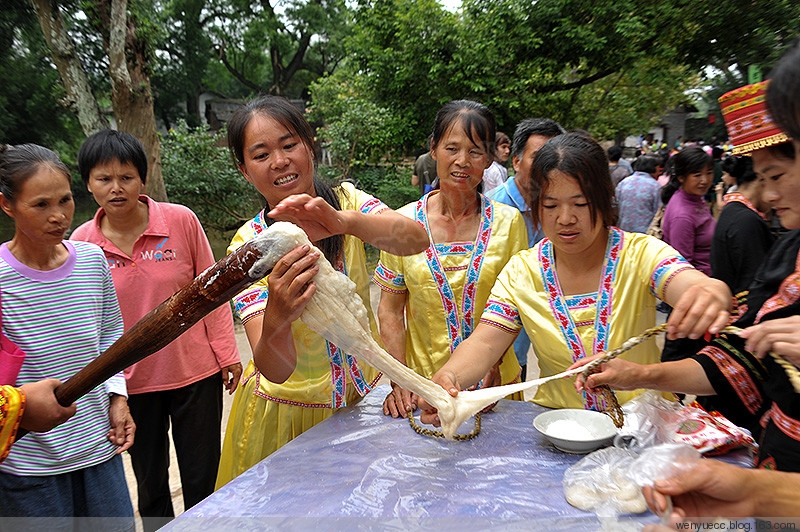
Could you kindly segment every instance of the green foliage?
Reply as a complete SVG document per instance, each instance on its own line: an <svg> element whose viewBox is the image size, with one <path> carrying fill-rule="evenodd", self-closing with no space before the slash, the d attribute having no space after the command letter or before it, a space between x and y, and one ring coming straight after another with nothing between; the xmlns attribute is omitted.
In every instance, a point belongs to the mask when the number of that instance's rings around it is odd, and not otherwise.
<svg viewBox="0 0 800 532"><path fill-rule="evenodd" d="M175 128L162 138L162 163L165 185L171 200L189 207L195 212L206 230L221 233L237 229L263 207L260 194L244 178L235 167L227 150L219 144L224 136L215 134L204 128L189 128L184 121L179 121Z"/></svg>
<svg viewBox="0 0 800 532"><path fill-rule="evenodd" d="M390 109L403 123L403 142L406 147L416 145L427 137L436 113L441 105L457 94L461 97L468 96L468 87L459 86L450 82L453 72L453 57L460 45L457 29L459 25L458 16L446 10L435 0L358 0L354 32L347 42L351 60L341 66L344 79L357 79L362 88L361 97L372 100L380 107Z"/></svg>
<svg viewBox="0 0 800 532"><path fill-rule="evenodd" d="M687 101L686 91L694 84L699 83L698 77L691 74L689 67L674 65L662 60L644 57L628 68L582 88L569 111L569 115L561 119L566 123L572 124L576 127L588 130L598 139L614 139L617 135L628 132L647 131L654 125L669 111Z"/></svg>
<svg viewBox="0 0 800 532"><path fill-rule="evenodd" d="M401 136L405 128L404 122L391 111L361 96L358 91L339 76L330 76L319 80L311 86L315 96L311 118L325 125L317 131L321 141L326 143L328 149L331 153L332 161L345 179L351 176L351 168L370 164L377 164L400 153L398 149L402 144Z"/></svg>
<svg viewBox="0 0 800 532"><path fill-rule="evenodd" d="M168 88L168 90L158 90L154 104L156 115L169 127L179 118L184 118L190 126L195 127L201 123L203 110L197 108L197 99L203 89L209 66L213 62L211 38L205 26L207 0L170 0L163 3L163 11L152 14L149 25L144 27L149 31L148 36L162 51L159 61L154 62L153 86ZM145 31L140 26L139 31Z"/></svg>
<svg viewBox="0 0 800 532"><path fill-rule="evenodd" d="M672 42L681 60L691 68L699 72L709 65L725 70L734 66L743 74L749 65L756 64L764 66L766 73L786 48L800 33L800 3L795 0L700 0L689 2L679 2L678 9L670 24L661 26L660 42Z"/></svg>
<svg viewBox="0 0 800 532"><path fill-rule="evenodd" d="M412 171L410 167L394 165L384 166L367 166L356 169L353 175L358 187L381 200L393 209L399 208L419 198L419 188L411 185L411 175Z"/></svg>
<svg viewBox="0 0 800 532"><path fill-rule="evenodd" d="M361 169L396 160L398 153L412 153L428 135L437 109L449 99L471 98L484 103L496 113L500 129L510 134L520 119L530 116L550 116L569 128L584 128L600 139L645 130L654 118L680 102L687 86L702 86L707 65L715 67L731 79L711 80L706 90L707 108L715 113L715 94L742 82L747 67L758 63L766 73L791 40L800 34L800 3L796 0L684 0L591 2L587 0L464 0L459 12L447 11L435 0L127 0L138 37L148 45L142 52L152 77L156 116L169 127L182 117L193 126L200 124L204 110L196 106L197 96L208 90L227 98L246 98L261 92L307 99L311 87L315 119L324 126L319 135L330 144L340 175L356 177ZM4 0L0 15L0 142L34 141L56 148L69 160L84 137L74 116L59 103L65 94L47 53L35 16L27 0ZM110 88L104 36L97 32L100 0L53 0L60 7L101 107L110 107Z"/></svg>
<svg viewBox="0 0 800 532"><path fill-rule="evenodd" d="M404 143L407 150L427 134L437 108L449 99L471 98L488 105L496 114L500 129L511 132L518 121L528 116L550 116L566 127L588 129L594 136L607 138L646 128L656 117L685 100L684 89L699 82L702 67L713 64L724 70L736 63L746 66L760 59L768 67L799 32L800 3L789 0L762 1L674 0L645 3L634 0L591 2L584 0L464 0L459 14L446 13L434 0L360 0L356 13L357 26L347 44L355 60L341 67L347 71L347 80L362 86L362 96L396 113L405 123Z"/></svg>
<svg viewBox="0 0 800 532"><path fill-rule="evenodd" d="M208 21L207 30L212 39L215 55L224 63L229 74L251 93L263 93L280 94L292 98L302 97L310 82L320 76L332 72L345 54L341 44L352 26L351 11L344 0L260 0L206 0L215 17L205 17Z"/></svg>
<svg viewBox="0 0 800 532"><path fill-rule="evenodd" d="M399 164L385 164L377 166L359 166L351 168L351 177L347 180L354 183L356 187L376 197L395 210L419 198L419 188L411 185L412 167ZM319 176L334 185L343 180L339 170L332 166L318 166L317 171Z"/></svg>
<svg viewBox="0 0 800 532"><path fill-rule="evenodd" d="M58 73L48 58L46 45L30 4L24 0L7 0L0 11L0 105L0 142L10 144L35 143L58 151L67 164L74 162L77 149L83 138L76 116L59 102L65 95L64 87L59 83Z"/></svg>

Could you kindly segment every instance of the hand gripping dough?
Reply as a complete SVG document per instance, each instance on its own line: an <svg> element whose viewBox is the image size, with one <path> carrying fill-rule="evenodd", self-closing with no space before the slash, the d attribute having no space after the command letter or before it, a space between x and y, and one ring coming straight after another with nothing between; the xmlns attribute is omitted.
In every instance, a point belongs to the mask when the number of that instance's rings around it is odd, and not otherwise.
<svg viewBox="0 0 800 532"><path fill-rule="evenodd" d="M318 261L319 271L314 280L316 291L300 318L313 330L348 353L369 364L406 389L422 397L437 408L443 434L448 438L452 438L461 424L480 410L512 393L535 387L547 381L581 373L581 368L542 379L515 384L462 392L454 399L442 387L423 377L399 362L374 341L370 331L367 311L355 289L355 285L348 277L334 269L321 253ZM263 241L263 258L252 267L265 276L285 253L300 245L312 245L307 236L300 228L288 222L276 222L252 240Z"/></svg>

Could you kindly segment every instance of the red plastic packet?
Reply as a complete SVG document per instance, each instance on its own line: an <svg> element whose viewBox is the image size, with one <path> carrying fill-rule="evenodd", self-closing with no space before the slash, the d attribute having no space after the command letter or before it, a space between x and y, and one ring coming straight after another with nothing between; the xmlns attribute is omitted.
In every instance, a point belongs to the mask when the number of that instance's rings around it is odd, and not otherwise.
<svg viewBox="0 0 800 532"><path fill-rule="evenodd" d="M757 444L748 431L735 425L717 411L707 412L698 402L694 402L683 409L683 420L679 425L673 438L675 442L685 443L692 446L705 455L712 456L726 453L733 449L741 447L756 448Z"/></svg>

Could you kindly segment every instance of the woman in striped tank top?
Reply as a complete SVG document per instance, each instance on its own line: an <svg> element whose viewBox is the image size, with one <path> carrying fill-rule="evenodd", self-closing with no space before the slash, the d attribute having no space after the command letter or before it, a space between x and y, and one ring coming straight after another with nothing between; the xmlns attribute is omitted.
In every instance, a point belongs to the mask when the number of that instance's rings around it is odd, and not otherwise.
<svg viewBox="0 0 800 532"><path fill-rule="evenodd" d="M39 145L0 146L0 208L15 221L15 237L0 246L0 283L4 333L27 354L16 381L17 386L47 378L66 380L110 346L123 333L123 324L110 272L103 253L95 244L62 240L70 226L74 212L70 173L54 152ZM109 518L103 521L92 521L103 530L133 530L133 513L120 454L132 445L135 427L128 409L125 381L121 372L77 401L77 414L65 423L46 433L31 433L16 443L0 468L0 515L7 517L71 518L76 517ZM18 524L35 522L3 519L0 530L9 527L20 529ZM46 526L65 524L51 519Z"/></svg>

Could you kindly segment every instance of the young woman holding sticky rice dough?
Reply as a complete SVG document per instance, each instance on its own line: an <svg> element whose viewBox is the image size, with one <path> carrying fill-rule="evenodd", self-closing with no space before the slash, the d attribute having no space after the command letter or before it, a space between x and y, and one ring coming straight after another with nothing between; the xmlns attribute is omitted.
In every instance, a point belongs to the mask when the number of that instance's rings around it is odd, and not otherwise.
<svg viewBox="0 0 800 532"><path fill-rule="evenodd" d="M278 262L269 276L236 296L234 300L235 312L240 316L253 352L253 359L245 370L242 384L236 393L224 441L217 483L220 487L295 437L331 415L336 409L356 400L371 390L380 375L374 369L357 361L311 330L298 319L315 290L314 277L318 270L315 262L319 255L307 246L301 246L288 253ZM264 197L268 206L236 233L229 248L230 252L264 230L275 220L290 221L301 227L334 267L343 272L354 282L366 308L370 309L369 290L364 243L398 254L418 253L428 246L428 238L422 226L390 209L379 200L346 183L332 187L315 176L313 130L299 110L284 98L269 96L249 102L235 112L228 124L228 143L238 168ZM369 311L373 333L377 338L377 327Z"/></svg>
<svg viewBox="0 0 800 532"><path fill-rule="evenodd" d="M40 146L28 144L16 146L0 146L0 208L14 220L15 232L12 240L0 246L0 286L2 290L2 323L4 332L26 355L16 380L18 386L48 378L65 381L111 346L123 332L123 323L110 271L102 251L92 243L63 241L70 226L75 209L69 171L54 152ZM132 507L120 454L133 444L135 427L128 408L125 380L121 372L76 401L77 413L65 423L46 433L31 433L16 442L0 468L0 515L5 517L112 518L102 522L94 520L95 526L107 530L132 530L134 526Z"/></svg>
<svg viewBox="0 0 800 532"><path fill-rule="evenodd" d="M527 230L519 210L490 200L478 192L485 170L492 162L496 126L493 113L477 102L462 100L449 102L438 112L433 128L431 155L436 161L440 187L417 201L402 208L400 212L422 224L428 232L432 244L422 253L400 257L384 251L373 278L382 290L378 313L382 338L389 353L420 375L429 378L445 363L459 343L470 335L498 274L509 259L518 251L527 247ZM483 387L517 382L521 369L512 349L507 345L504 357L488 367L480 376ZM417 397L393 382L393 389L384 402L384 414L406 417L408 410L415 408ZM521 400L522 393L513 396Z"/></svg>
<svg viewBox="0 0 800 532"><path fill-rule="evenodd" d="M538 152L532 168L532 191L526 199L547 237L531 249L515 254L499 275L479 323L472 335L458 346L448 362L432 377L452 395L476 382L502 355L524 326L537 354L542 378L562 372L575 361L617 347L630 338L655 325L655 306L657 297L675 306L669 321L668 335L700 337L707 330L718 331L727 323L732 297L726 285L697 271L671 247L645 234L627 233L611 226L613 188L604 151L592 138L572 133L550 139ZM548 407L602 409L601 398L593 394L577 395L571 381L559 380L542 384L533 401ZM645 364L659 361L659 350L652 338L622 356ZM434 409L429 409L420 419L438 424ZM631 399L635 393L620 393L620 403Z"/></svg>

